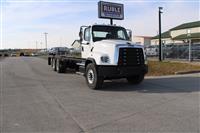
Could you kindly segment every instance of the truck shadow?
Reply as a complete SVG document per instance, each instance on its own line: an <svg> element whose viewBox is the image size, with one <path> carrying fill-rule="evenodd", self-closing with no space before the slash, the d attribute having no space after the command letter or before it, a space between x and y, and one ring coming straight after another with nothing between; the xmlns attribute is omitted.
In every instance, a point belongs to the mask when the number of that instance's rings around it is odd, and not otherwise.
<svg viewBox="0 0 200 133"><path fill-rule="evenodd" d="M171 78L159 78L145 79L142 83L138 85L134 85L130 84L124 79L125 80L121 80L105 81L105 82L102 89L98 90L101 91L121 91L123 92L128 91L132 92L135 91L143 93L173 93L196 92L200 91L200 78L198 77L175 77Z"/></svg>

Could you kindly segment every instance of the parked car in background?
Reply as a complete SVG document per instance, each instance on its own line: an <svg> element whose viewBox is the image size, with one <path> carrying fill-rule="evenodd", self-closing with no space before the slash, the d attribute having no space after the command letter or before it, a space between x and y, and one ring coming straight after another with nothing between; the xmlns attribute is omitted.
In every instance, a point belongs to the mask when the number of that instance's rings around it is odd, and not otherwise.
<svg viewBox="0 0 200 133"><path fill-rule="evenodd" d="M30 53L26 52L25 51L24 56L30 56Z"/></svg>
<svg viewBox="0 0 200 133"><path fill-rule="evenodd" d="M41 49L36 53L39 55L46 55L47 51L46 53L46 49Z"/></svg>
<svg viewBox="0 0 200 133"><path fill-rule="evenodd" d="M158 46L154 45L152 45L147 47L146 47L145 51L147 56L158 56L158 51L159 53Z"/></svg>
<svg viewBox="0 0 200 133"><path fill-rule="evenodd" d="M51 48L48 52L49 55L64 55L69 53L70 49L66 47L55 47Z"/></svg>
<svg viewBox="0 0 200 133"><path fill-rule="evenodd" d="M38 56L38 54L36 53L31 53L31 56Z"/></svg>
<svg viewBox="0 0 200 133"><path fill-rule="evenodd" d="M18 55L15 53L11 53L11 57L16 57Z"/></svg>

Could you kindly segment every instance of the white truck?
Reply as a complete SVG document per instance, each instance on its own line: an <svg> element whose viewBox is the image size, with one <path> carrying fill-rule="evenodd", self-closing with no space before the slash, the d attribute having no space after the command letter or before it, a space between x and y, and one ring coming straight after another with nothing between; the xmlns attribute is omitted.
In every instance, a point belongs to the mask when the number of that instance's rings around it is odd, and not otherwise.
<svg viewBox="0 0 200 133"><path fill-rule="evenodd" d="M84 75L89 88L96 89L101 89L104 80L111 79L126 78L128 82L134 84L138 84L142 82L144 78L144 76L148 71L147 61L143 46L134 44L130 40L131 36L129 36L126 29L120 26L112 25L100 25L96 24L89 26L82 26L79 33L81 48L81 52L78 56L77 52L75 55L71 54L57 55L49 55L48 60L48 64L52 65L53 69L59 73L65 72L67 68L73 69L80 74Z"/></svg>

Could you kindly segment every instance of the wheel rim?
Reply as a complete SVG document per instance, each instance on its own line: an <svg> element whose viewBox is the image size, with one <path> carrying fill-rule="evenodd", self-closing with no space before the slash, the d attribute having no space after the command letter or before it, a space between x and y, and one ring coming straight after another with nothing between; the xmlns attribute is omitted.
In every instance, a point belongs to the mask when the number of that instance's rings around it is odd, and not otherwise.
<svg viewBox="0 0 200 133"><path fill-rule="evenodd" d="M94 71L91 69L89 69L87 75L87 77L89 84L93 84L94 80Z"/></svg>
<svg viewBox="0 0 200 133"><path fill-rule="evenodd" d="M51 59L51 65L53 68L53 59Z"/></svg>
<svg viewBox="0 0 200 133"><path fill-rule="evenodd" d="M58 72L59 70L59 62L58 59L56 64L58 64L56 66Z"/></svg>

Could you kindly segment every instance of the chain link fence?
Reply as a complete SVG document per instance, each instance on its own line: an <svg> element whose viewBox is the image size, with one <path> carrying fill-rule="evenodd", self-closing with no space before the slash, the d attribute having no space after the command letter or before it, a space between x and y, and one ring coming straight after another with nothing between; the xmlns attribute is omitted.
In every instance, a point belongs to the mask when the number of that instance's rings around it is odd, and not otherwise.
<svg viewBox="0 0 200 133"><path fill-rule="evenodd" d="M166 44L162 46L163 53L162 57L164 58L162 59L174 59L189 60L189 44L187 43L177 43L175 44ZM200 43L195 43L197 44L191 44L191 60L196 61L200 61ZM155 45L151 45L153 46L146 47L145 50L147 56L150 57L158 57L159 53L159 46Z"/></svg>

